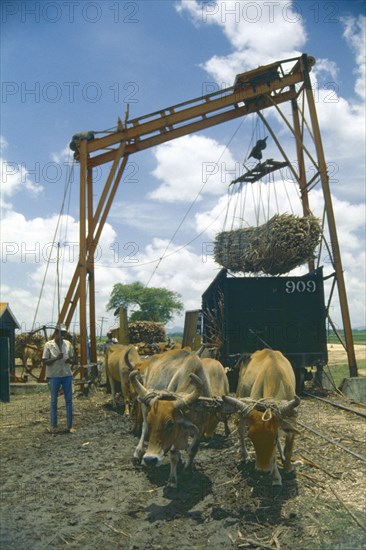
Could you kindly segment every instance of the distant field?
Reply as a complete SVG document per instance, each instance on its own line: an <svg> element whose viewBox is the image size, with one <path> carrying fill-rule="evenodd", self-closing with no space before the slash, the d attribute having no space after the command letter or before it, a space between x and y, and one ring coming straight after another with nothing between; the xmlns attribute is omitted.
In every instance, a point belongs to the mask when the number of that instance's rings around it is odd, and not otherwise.
<svg viewBox="0 0 366 550"><path fill-rule="evenodd" d="M366 330L354 330L353 333L354 344L366 344ZM328 342L331 343L339 343L339 340L336 334L332 331L328 331L327 336ZM344 332L343 330L339 330L338 332L343 341L344 341Z"/></svg>

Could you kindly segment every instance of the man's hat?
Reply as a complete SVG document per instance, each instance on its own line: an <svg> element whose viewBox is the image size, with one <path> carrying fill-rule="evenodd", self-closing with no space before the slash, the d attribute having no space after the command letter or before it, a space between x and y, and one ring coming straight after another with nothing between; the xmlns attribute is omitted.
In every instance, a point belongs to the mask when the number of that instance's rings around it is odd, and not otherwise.
<svg viewBox="0 0 366 550"><path fill-rule="evenodd" d="M56 326L56 330L60 330L59 331L68 333L68 330L65 324L57 324Z"/></svg>

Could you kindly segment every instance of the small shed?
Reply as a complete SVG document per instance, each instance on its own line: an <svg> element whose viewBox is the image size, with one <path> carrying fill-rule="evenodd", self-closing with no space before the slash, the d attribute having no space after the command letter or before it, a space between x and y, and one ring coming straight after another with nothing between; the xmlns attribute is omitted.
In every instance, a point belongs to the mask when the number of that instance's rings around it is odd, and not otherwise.
<svg viewBox="0 0 366 550"><path fill-rule="evenodd" d="M8 303L0 303L0 401L8 402L10 399L10 373L15 373L15 330L20 328L19 324L11 310Z"/></svg>

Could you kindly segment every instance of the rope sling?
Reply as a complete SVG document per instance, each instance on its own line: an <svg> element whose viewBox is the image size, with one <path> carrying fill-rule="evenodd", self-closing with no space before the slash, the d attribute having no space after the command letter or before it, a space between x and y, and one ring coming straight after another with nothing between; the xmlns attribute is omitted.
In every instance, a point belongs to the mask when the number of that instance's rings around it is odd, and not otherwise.
<svg viewBox="0 0 366 550"><path fill-rule="evenodd" d="M266 182L263 178L254 182L246 181L244 177L237 178L233 183L240 185L230 185L228 192L230 197L222 231L217 234L214 243L214 256L217 263L234 273L263 273L269 275L278 275L286 273L314 258L314 252L319 243L322 232L318 219L312 215L304 216L296 216L291 202L291 198L286 182L282 180L284 191L291 213L280 213L277 186L281 185L281 180L274 181L273 169L266 177ZM259 161L257 165L261 165L262 153L267 144L257 120L253 133L250 145L243 164L247 174L255 172L246 166L251 155ZM255 225L251 225L246 220L249 199L252 205L252 210L249 214L254 220ZM276 213L272 213L274 204L276 208ZM270 160L277 164L288 164ZM253 148L255 134L256 144ZM247 192L250 186L251 192ZM282 210L284 205L282 200Z"/></svg>

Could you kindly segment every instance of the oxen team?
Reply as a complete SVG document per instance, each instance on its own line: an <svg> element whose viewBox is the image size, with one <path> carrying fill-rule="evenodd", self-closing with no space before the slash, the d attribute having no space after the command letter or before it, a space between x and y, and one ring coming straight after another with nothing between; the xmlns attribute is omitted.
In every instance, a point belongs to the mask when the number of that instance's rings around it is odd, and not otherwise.
<svg viewBox="0 0 366 550"><path fill-rule="evenodd" d="M189 472L203 436L211 437L220 421L225 422L225 435L229 433L226 412L238 412L238 433L243 462L247 460L248 456L245 441L247 436L252 443L255 451L256 469L263 472L271 472L273 492L279 492L282 482L276 460L276 449L278 449L285 473L294 471L291 459L294 437L297 432L295 427L296 409L300 401L295 392L295 376L291 365L281 352L268 349L258 350L250 356L239 360L239 377L236 397L229 397L229 385L225 369L219 361L211 358L203 358L189 349L175 349L144 359L140 357L134 346L125 346L117 344L108 348L105 361L106 375L111 387L113 405L116 405L116 381L120 382L126 415L135 415L135 430L142 434L134 453L134 460L148 467L161 465L166 454L170 453L170 473L167 486L177 487L177 466L181 458L180 452L185 449L189 455L184 469ZM283 450L279 438L280 434L285 436L285 445Z"/></svg>

